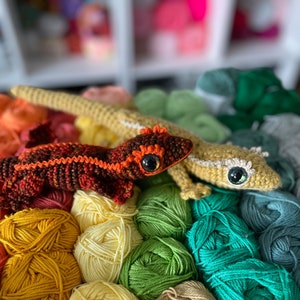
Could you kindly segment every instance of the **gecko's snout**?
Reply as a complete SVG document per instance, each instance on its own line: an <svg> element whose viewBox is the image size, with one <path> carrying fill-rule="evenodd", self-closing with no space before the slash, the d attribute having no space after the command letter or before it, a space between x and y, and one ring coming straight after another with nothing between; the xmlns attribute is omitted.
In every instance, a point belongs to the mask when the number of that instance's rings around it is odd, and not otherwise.
<svg viewBox="0 0 300 300"><path fill-rule="evenodd" d="M174 136L170 135L167 139L165 147L165 158L164 156L166 166L171 166L181 161L187 157L191 152L193 149L193 144L191 140L187 138L176 136Z"/></svg>

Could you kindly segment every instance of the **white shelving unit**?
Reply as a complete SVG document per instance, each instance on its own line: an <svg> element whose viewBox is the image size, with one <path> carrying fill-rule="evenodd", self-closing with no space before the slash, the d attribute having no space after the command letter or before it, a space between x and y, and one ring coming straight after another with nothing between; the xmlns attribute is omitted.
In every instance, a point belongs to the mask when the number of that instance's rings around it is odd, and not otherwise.
<svg viewBox="0 0 300 300"><path fill-rule="evenodd" d="M94 61L81 56L70 56L53 59L37 57L32 58L26 57L22 41L23 36L19 26L12 0L0 0L0 25L9 47L13 63L12 70L6 74L0 74L0 90L6 90L16 84L25 84L53 88L99 84L108 82L120 85L132 92L135 91L137 81L173 76L187 72L194 72L199 74L209 69L223 67L247 68L265 66L272 66L287 87L293 88L298 80L298 72L300 65L300 39L298 38L300 30L300 18L296 15L300 10L300 0L286 0L288 16L284 20L280 37L275 40L265 40L261 39L233 42L230 39L234 12L236 4L236 0L210 0L209 5L208 25L210 38L207 45L206 52L197 55L160 60L149 56L137 60L134 53L133 13L134 0L114 0L106 1L111 13L113 31L116 48L116 53L112 61ZM137 0L142 2L147 0Z"/></svg>

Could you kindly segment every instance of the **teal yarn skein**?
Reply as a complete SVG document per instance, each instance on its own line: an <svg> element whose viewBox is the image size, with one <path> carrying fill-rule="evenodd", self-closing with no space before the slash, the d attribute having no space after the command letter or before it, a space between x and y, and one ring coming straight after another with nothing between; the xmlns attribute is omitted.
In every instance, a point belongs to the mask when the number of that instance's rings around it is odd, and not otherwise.
<svg viewBox="0 0 300 300"><path fill-rule="evenodd" d="M120 283L142 300L151 300L155 299L165 290L187 280L197 279L197 273L192 255L187 250L182 243L172 238L163 238L155 237L143 242L134 249L126 258L121 270L120 277Z"/></svg>
<svg viewBox="0 0 300 300"><path fill-rule="evenodd" d="M234 213L227 211L211 211L206 213L193 224L191 229L186 233L186 243L187 247L194 256L198 273L206 280L215 274L214 273L223 269L242 260L254 257L259 258L258 246L254 236L253 232L249 230L245 223Z"/></svg>
<svg viewBox="0 0 300 300"><path fill-rule="evenodd" d="M141 191L138 197L137 207L138 212L134 217L134 221L137 228L145 240L155 236L162 237L172 237L178 240L183 240L186 232L192 225L192 216L190 206L188 201L184 201L180 196L180 188L173 182L150 187Z"/></svg>
<svg viewBox="0 0 300 300"><path fill-rule="evenodd" d="M240 195L238 192L231 190L227 190L210 185L212 190L212 194L199 200L190 200L190 204L192 212L193 219L197 221L200 218L205 214L212 211L229 211L233 213L238 213L238 204L240 200ZM221 201L219 200L221 196Z"/></svg>
<svg viewBox="0 0 300 300"><path fill-rule="evenodd" d="M223 299L230 300L246 300L244 299L259 300L264 299L289 300L300 299L300 293L298 288L291 276L285 269L278 265L266 262L254 258L251 258L241 261L215 272L215 274L208 279L208 283L218 297L219 300Z"/></svg>
<svg viewBox="0 0 300 300"><path fill-rule="evenodd" d="M259 235L265 230L270 227L281 226L288 227L300 223L300 201L292 194L288 192L276 190L277 191L266 192L262 193L257 191L247 191L242 194L240 202L240 212L243 219L254 232Z"/></svg>

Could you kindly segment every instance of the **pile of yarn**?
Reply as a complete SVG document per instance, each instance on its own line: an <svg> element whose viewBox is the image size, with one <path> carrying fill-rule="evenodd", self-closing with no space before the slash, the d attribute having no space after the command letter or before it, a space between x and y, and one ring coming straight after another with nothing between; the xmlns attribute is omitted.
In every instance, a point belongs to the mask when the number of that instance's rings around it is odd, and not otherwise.
<svg viewBox="0 0 300 300"><path fill-rule="evenodd" d="M270 193L254 192L242 192L240 198L239 214L250 228L254 231L259 250L261 260L274 263L283 267L292 275L295 282L299 287L299 238L297 234L299 225L299 189L297 184L299 180L299 150L298 140L300 120L300 101L295 91L285 90L280 81L270 69L259 69L243 71L230 68L228 69L216 69L203 74L198 80L195 92L203 97L211 112L234 131L228 139L232 143L246 148L259 147L269 155L265 159L271 167L277 171L281 178L282 184L281 189Z"/></svg>
<svg viewBox="0 0 300 300"><path fill-rule="evenodd" d="M263 261L260 256L258 244L253 233L247 226L245 222L237 214L238 209L239 197L237 193L213 188L213 193L209 196L198 201L191 201L194 222L191 228L187 233L186 245L193 255L198 273L203 278L204 282L218 299L244 299L245 294L250 299L296 299L300 297L300 292L291 275L282 267L278 265Z"/></svg>
<svg viewBox="0 0 300 300"><path fill-rule="evenodd" d="M260 135L267 136L276 142L276 147L266 147L265 149L271 154L267 159L270 165L276 161L278 169L276 169L281 176L282 180L282 189L268 193L252 192L244 192L241 197L240 210L242 216L248 225L255 233L260 246L260 251L263 259L284 266L288 271L292 273L298 286L300 286L300 269L299 264L300 260L299 241L300 237L298 234L300 224L299 215L300 200L299 199L299 169L300 164L298 138L299 132L300 116L293 114L277 114L279 115L268 116L262 124L260 128ZM253 138L248 140L253 143ZM263 142L261 147L265 148Z"/></svg>
<svg viewBox="0 0 300 300"><path fill-rule="evenodd" d="M208 142L222 142L227 139L231 132L227 127L222 124L208 111L207 106L203 99L190 90L175 90L169 93L157 88L148 88L138 92L134 98L134 103L140 112L146 115L154 116L168 120L182 127L183 128L192 132Z"/></svg>
<svg viewBox="0 0 300 300"><path fill-rule="evenodd" d="M138 197L137 207L138 211L134 218L135 225L143 237L144 241L132 251L125 260L120 273L120 283L126 287L131 291L140 299L144 300L157 299L169 299L168 295L176 294L174 299L187 298L191 297L196 294L203 299L215 299L202 283L198 282L193 258L184 245L185 234L192 224L191 212L189 202L183 201L180 196L180 191L173 180L165 172L148 179L143 180L140 184L141 191Z"/></svg>
<svg viewBox="0 0 300 300"><path fill-rule="evenodd" d="M153 56L159 59L165 58L169 59L177 55L193 55L201 53L205 49L207 32L207 18L209 7L209 1L205 0L162 0L153 2L151 1L136 2L134 8L134 25L135 41L137 46L137 50L141 49L141 54L149 52Z"/></svg>
<svg viewBox="0 0 300 300"><path fill-rule="evenodd" d="M257 126L263 122L266 115L273 115L290 112L300 115L300 99L295 90L288 90L284 88L281 82L272 69L268 68L260 68L248 70L240 70L232 68L226 68L224 69L216 69L205 72L199 77L196 83L195 90L196 94L202 97L211 109L211 112L225 125L233 131L241 129L247 129Z"/></svg>
<svg viewBox="0 0 300 300"><path fill-rule="evenodd" d="M90 191L82 191L78 190L74 196L74 200L71 212L80 226L81 232L74 246L74 254L80 269L82 276L82 280L85 284L80 286L80 293L86 297L91 293L96 294L93 290L97 284L97 293L102 293L103 287L120 292L119 289L126 294L130 293L123 286L115 290L114 287L118 282L121 268L124 261L131 251L142 242L142 238L135 226L133 222L133 217L136 212L137 189L134 196L121 206L113 202L109 199L94 192ZM75 289L74 294L76 300L76 295L79 291ZM72 294L70 299L74 299Z"/></svg>
<svg viewBox="0 0 300 300"><path fill-rule="evenodd" d="M0 241L5 250L1 252L2 270L0 296L4 299L11 297L11 299L41 299L51 297L54 299L69 299L70 294L73 287L81 283L80 271L76 261L72 253L73 247L79 233L79 228L77 222L71 214L63 210L57 209L42 209L34 208L20 211L4 218L0 223Z"/></svg>

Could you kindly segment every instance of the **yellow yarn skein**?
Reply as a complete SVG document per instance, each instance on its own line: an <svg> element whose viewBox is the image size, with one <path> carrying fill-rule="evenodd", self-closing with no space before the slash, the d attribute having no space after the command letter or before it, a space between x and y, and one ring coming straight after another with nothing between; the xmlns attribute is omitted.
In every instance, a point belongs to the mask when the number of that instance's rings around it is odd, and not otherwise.
<svg viewBox="0 0 300 300"><path fill-rule="evenodd" d="M112 300L138 300L138 298L123 286L119 284L114 283L101 280L97 280L90 283L87 283L80 285L73 289L70 300L89 300L93 299Z"/></svg>
<svg viewBox="0 0 300 300"><path fill-rule="evenodd" d="M142 242L142 237L136 228L133 222L122 218L113 218L101 224L95 225L88 228L79 236L74 248L74 255L77 261L82 274L83 280L86 282L91 282L97 280L104 280L112 282L117 282L123 262L132 249L134 248Z"/></svg>
<svg viewBox="0 0 300 300"><path fill-rule="evenodd" d="M26 254L17 254L9 258L3 270L1 281L0 298L3 299L18 300L22 299L31 300L35 300L40 299L45 300L51 299L68 300L73 287L78 285L81 283L80 272L76 261L72 254L65 252L37 253L30 252Z"/></svg>
<svg viewBox="0 0 300 300"><path fill-rule="evenodd" d="M71 209L71 213L77 221L80 227L81 232L85 231L89 226L97 225L115 217L127 218L127 219L131 220L133 216L137 214L136 204L139 191L137 188L135 188L133 197L127 200L124 204L120 205L113 202L112 200L93 191L85 191L79 190L75 192L74 197L73 204Z"/></svg>
<svg viewBox="0 0 300 300"><path fill-rule="evenodd" d="M13 255L17 253L35 252L42 251L64 251L71 252L78 236L80 233L78 224L74 217L69 213L63 210L57 209L41 209L35 208L33 209L26 209L5 217L0 223L0 241L4 246L9 255Z"/></svg>
<svg viewBox="0 0 300 300"><path fill-rule="evenodd" d="M87 117L83 116L78 116L75 121L75 126L80 132L79 140L81 143L85 143L95 145L100 145L106 147L113 147L117 145L117 144L121 142L120 137L118 136L112 131L107 127L101 125L97 125L93 120Z"/></svg>

